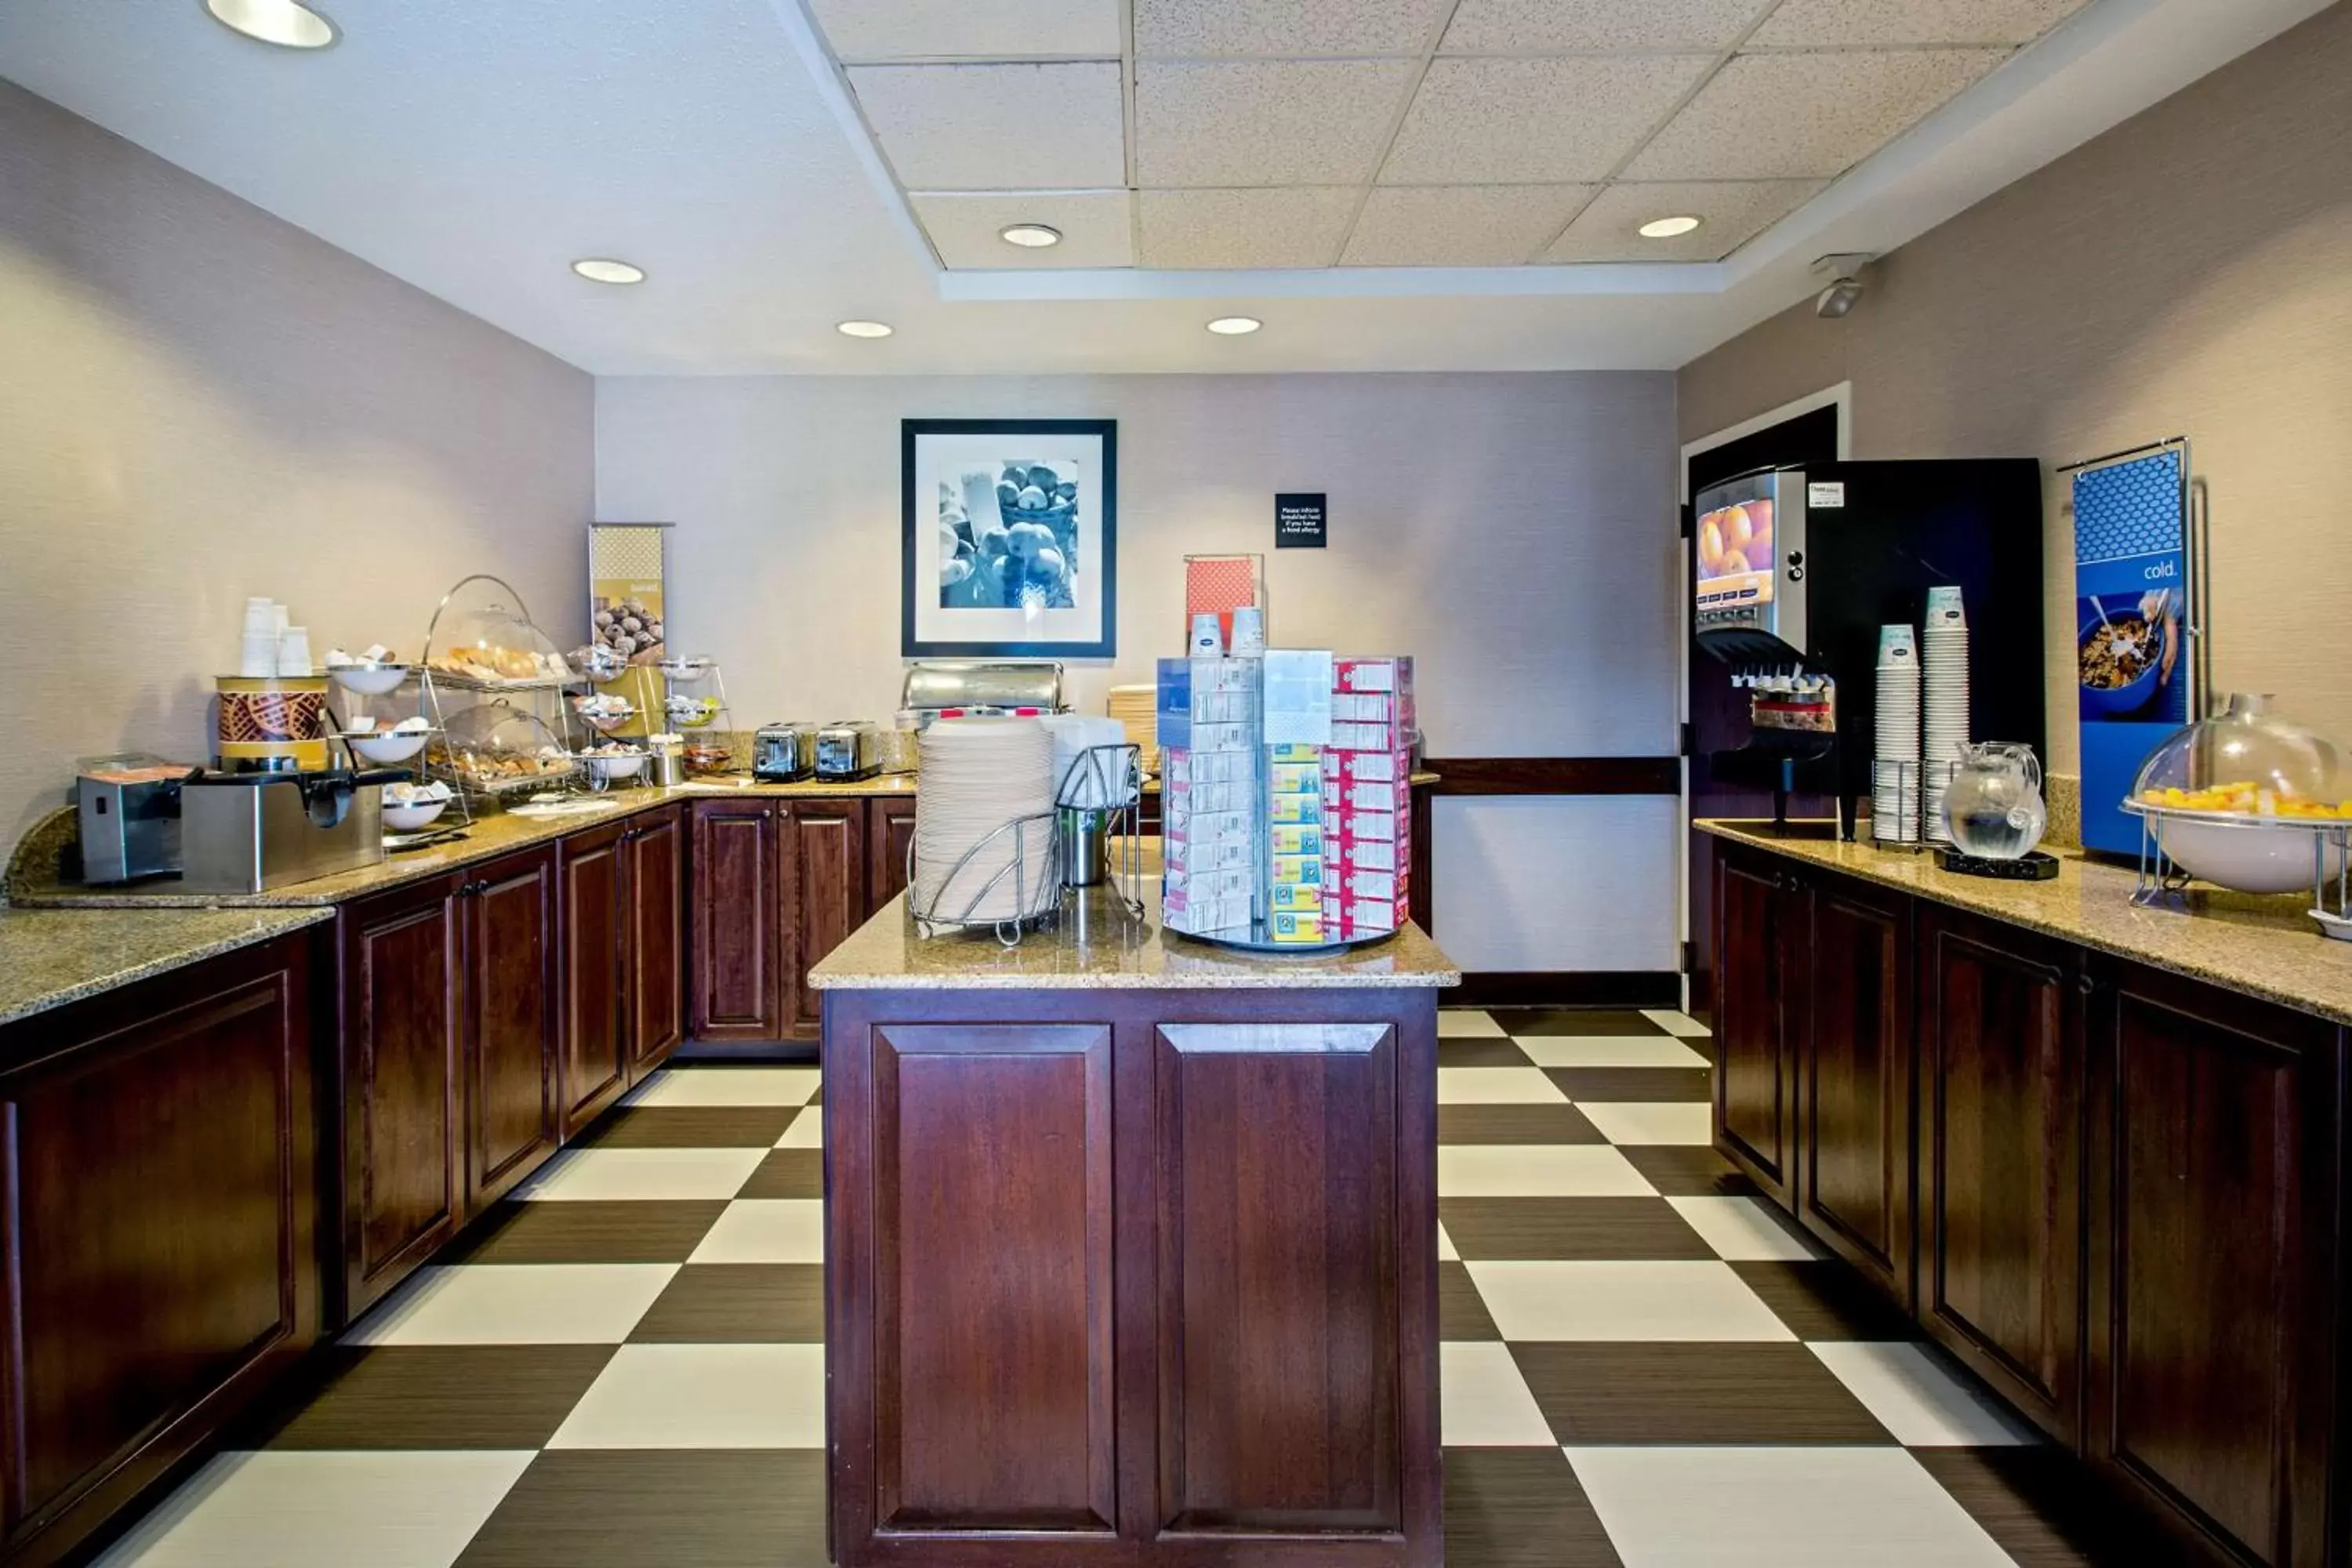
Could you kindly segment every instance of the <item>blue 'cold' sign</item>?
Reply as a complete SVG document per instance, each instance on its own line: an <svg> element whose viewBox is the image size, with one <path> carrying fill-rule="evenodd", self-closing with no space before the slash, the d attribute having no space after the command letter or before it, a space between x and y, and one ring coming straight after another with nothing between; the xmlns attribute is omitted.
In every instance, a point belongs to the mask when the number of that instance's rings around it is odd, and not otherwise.
<svg viewBox="0 0 2352 1568"><path fill-rule="evenodd" d="M2149 752L2190 719L2195 664L2185 644L2189 617L2186 449L2170 445L2140 458L2078 471L2073 480L2076 558L2074 617L2080 747L2082 839L2085 848L2136 854L2142 843L2139 820L2121 810Z"/></svg>
<svg viewBox="0 0 2352 1568"><path fill-rule="evenodd" d="M1328 509L1326 493L1283 492L1275 496L1276 548L1326 548L1328 542Z"/></svg>

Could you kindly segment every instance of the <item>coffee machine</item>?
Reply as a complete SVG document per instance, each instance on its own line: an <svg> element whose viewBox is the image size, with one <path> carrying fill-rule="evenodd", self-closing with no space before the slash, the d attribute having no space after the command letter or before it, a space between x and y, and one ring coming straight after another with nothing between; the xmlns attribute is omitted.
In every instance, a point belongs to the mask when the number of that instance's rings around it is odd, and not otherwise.
<svg viewBox="0 0 2352 1568"><path fill-rule="evenodd" d="M1881 626L1920 623L1928 587L1958 585L1972 630L1969 732L1978 739L2025 740L2046 755L2042 657L2042 483L2039 462L2030 458L1845 462L1761 470L1729 479L1697 494L1691 511L1693 635L1713 664L1693 664L1694 811L1709 816L1708 789L1772 792L1776 822L1785 822L1792 794L1834 796L1840 837L1853 837L1859 800L1870 793L1874 736L1874 669Z"/></svg>

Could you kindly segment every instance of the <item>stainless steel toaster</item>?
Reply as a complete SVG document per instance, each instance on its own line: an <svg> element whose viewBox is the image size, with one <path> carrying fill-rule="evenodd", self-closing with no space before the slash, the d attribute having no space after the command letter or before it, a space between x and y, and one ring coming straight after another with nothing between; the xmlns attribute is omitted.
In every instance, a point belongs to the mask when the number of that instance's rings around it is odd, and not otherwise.
<svg viewBox="0 0 2352 1568"><path fill-rule="evenodd" d="M813 777L817 768L817 728L808 722L778 722L761 726L755 733L751 771L756 781L774 783L793 782Z"/></svg>
<svg viewBox="0 0 2352 1568"><path fill-rule="evenodd" d="M181 785L195 768L142 754L87 760L80 764L76 784L83 881L91 884L113 884L181 871Z"/></svg>
<svg viewBox="0 0 2352 1568"><path fill-rule="evenodd" d="M855 781L875 776L880 770L881 735L877 725L866 720L830 723L817 731L815 777L827 782Z"/></svg>

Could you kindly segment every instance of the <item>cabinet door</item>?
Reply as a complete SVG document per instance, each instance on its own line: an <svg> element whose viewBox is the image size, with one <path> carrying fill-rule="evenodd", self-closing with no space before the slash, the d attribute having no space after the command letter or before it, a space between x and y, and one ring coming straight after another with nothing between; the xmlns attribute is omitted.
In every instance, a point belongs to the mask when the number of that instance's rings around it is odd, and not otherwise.
<svg viewBox="0 0 2352 1568"><path fill-rule="evenodd" d="M2232 1562L2312 1565L2326 1560L2331 1479L2345 1487L2331 1401L2339 1207L2338 1030L2324 1022L2144 969L2121 964L2094 1010L2093 1377L2085 1450L2129 1489Z"/></svg>
<svg viewBox="0 0 2352 1568"><path fill-rule="evenodd" d="M916 807L913 799L878 798L871 801L867 830L869 862L867 882L869 912L877 911L906 889L908 853L914 836Z"/></svg>
<svg viewBox="0 0 2352 1568"><path fill-rule="evenodd" d="M1900 895L1836 878L1812 885L1803 1048L1800 1053L1798 1215L1805 1228L1908 1307L1913 1299L1910 901Z"/></svg>
<svg viewBox="0 0 2352 1568"><path fill-rule="evenodd" d="M625 837L626 860L625 889L627 1032L625 1040L628 1079L633 1085L655 1068L683 1040L685 1030L684 833L677 807L667 807L637 819Z"/></svg>
<svg viewBox="0 0 2352 1568"><path fill-rule="evenodd" d="M696 802L691 864L692 917L693 1029L697 1038L716 1042L775 1040L784 1037L781 875L783 870L778 806L772 799Z"/></svg>
<svg viewBox="0 0 2352 1568"><path fill-rule="evenodd" d="M307 1351L318 1336L320 1293L315 1238L317 1173L310 1043L308 938L295 938L211 961L0 1032L0 1242L9 1264L0 1282L0 1383L8 1393L0 1418L0 1555L13 1563L53 1563L200 1443Z"/></svg>
<svg viewBox="0 0 2352 1568"><path fill-rule="evenodd" d="M466 1174L467 1216L479 1212L551 1155L559 1138L557 1062L556 850L551 846L505 858L479 869L460 889L465 931L465 1045L467 1121Z"/></svg>
<svg viewBox="0 0 2352 1568"><path fill-rule="evenodd" d="M454 884L436 879L346 905L341 917L345 1168L344 1172L346 1311L353 1317L386 1292L453 1233L462 1213L462 1077L459 1064L458 975L460 943Z"/></svg>
<svg viewBox="0 0 2352 1568"><path fill-rule="evenodd" d="M786 1018L796 1037L815 1038L820 1025L822 994L805 984L805 972L850 935L866 919L866 803L860 800L793 801L786 817L783 839L787 968Z"/></svg>
<svg viewBox="0 0 2352 1568"><path fill-rule="evenodd" d="M1927 1331L2053 1436L2072 1442L2079 1428L2083 1231L2079 952L2019 930L1937 909L1922 910L1919 1029L1921 1253L1918 1316Z"/></svg>
<svg viewBox="0 0 2352 1568"><path fill-rule="evenodd" d="M568 1140L617 1099L628 1085L625 1037L625 824L616 823L570 837L562 841L561 931L562 1019L560 1073L562 1135Z"/></svg>
<svg viewBox="0 0 2352 1568"><path fill-rule="evenodd" d="M1716 864L1716 1068L1713 1077L1715 1141L1717 1148L1784 1208L1791 1205L1794 1074L1789 1048L1792 939L1788 928L1790 909L1801 906L1804 893L1787 874L1760 860L1718 849Z"/></svg>

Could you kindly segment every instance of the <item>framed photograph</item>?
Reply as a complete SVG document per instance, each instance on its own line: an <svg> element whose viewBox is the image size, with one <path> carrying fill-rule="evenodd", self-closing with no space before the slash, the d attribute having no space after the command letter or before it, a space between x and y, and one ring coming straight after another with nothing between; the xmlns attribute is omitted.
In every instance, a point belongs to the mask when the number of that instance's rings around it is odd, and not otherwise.
<svg viewBox="0 0 2352 1568"><path fill-rule="evenodd" d="M1112 658L1116 642L1116 420L902 420L902 656L908 657Z"/></svg>

